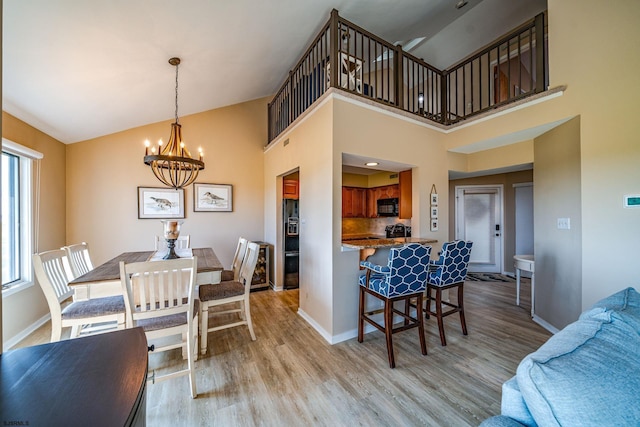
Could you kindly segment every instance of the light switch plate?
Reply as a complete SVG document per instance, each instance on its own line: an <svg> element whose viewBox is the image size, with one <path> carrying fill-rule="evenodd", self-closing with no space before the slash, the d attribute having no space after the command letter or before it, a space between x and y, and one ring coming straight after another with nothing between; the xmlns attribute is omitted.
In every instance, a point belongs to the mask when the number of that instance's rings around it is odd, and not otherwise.
<svg viewBox="0 0 640 427"><path fill-rule="evenodd" d="M569 230L570 228L570 218L558 218L557 221L557 228L560 229L564 229Z"/></svg>

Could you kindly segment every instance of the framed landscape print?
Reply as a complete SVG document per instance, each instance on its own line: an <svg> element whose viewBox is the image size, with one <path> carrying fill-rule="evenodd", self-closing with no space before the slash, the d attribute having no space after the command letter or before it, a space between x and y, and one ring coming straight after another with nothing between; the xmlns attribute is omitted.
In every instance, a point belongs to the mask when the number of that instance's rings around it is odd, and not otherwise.
<svg viewBox="0 0 640 427"><path fill-rule="evenodd" d="M138 218L143 219L158 219L181 218L185 218L184 203L184 189L142 187L138 187Z"/></svg>
<svg viewBox="0 0 640 427"><path fill-rule="evenodd" d="M195 183L194 186L194 212L232 212L232 185L224 184L217 184Z"/></svg>

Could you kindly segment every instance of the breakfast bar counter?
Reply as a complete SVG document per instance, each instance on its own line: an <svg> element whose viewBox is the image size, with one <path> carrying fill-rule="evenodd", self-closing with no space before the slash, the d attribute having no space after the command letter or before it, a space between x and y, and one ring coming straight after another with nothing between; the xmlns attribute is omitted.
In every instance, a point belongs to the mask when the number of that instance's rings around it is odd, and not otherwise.
<svg viewBox="0 0 640 427"><path fill-rule="evenodd" d="M436 239L427 238L411 237L385 238L368 237L364 238L348 239L343 238L342 243L342 248L355 249L360 249L360 261L364 261L376 252L377 249L389 248L402 246L406 244L413 243L426 244L437 243Z"/></svg>
<svg viewBox="0 0 640 427"><path fill-rule="evenodd" d="M414 237L384 238L372 238L368 238L351 240L351 239L341 241L343 246L354 249L372 249L396 247L411 243L417 243L424 244L437 243L436 239Z"/></svg>

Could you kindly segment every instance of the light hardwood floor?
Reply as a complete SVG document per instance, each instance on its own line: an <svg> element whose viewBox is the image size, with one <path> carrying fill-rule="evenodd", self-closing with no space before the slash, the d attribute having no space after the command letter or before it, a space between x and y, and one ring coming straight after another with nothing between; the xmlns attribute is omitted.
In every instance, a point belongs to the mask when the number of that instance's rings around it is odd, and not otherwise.
<svg viewBox="0 0 640 427"><path fill-rule="evenodd" d="M384 335L378 332L367 334L362 344L355 339L329 346L297 313L298 290L275 292L271 290L251 293L251 309L257 340L251 341L246 326L209 334L209 353L196 362L198 399L189 398L188 379L183 376L147 386L147 425L152 426L476 426L483 420L500 412L501 384L513 375L520 360L547 340L550 334L529 318L529 281L524 281L522 290L523 304L515 307L515 283L487 282L466 282L465 287L465 306L469 336L461 335L458 315L449 316L445 321L448 346L440 347L436 321L432 318L426 322L428 355L421 356L416 329L395 334L396 369L388 368ZM183 364L179 349L166 355L151 355L150 370ZM48 341L48 329L44 326L20 345L31 345Z"/></svg>

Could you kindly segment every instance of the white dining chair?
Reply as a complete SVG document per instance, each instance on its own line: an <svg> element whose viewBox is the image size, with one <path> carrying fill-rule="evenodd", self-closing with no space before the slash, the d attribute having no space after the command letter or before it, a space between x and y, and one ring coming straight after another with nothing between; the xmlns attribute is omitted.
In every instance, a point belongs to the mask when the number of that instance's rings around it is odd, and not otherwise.
<svg viewBox="0 0 640 427"><path fill-rule="evenodd" d="M60 248L66 251L74 278L79 277L91 271L94 267L90 256L88 244L85 242L77 244L70 245Z"/></svg>
<svg viewBox="0 0 640 427"><path fill-rule="evenodd" d="M175 243L175 249L185 249L190 248L190 235L179 235ZM155 235L155 241L154 246L156 251L160 250L167 249L167 244L166 240L163 236Z"/></svg>
<svg viewBox="0 0 640 427"><path fill-rule="evenodd" d="M230 270L223 270L221 273L221 281L239 280L238 279L243 260L245 256L248 243L248 241L246 238L240 237L235 252Z"/></svg>
<svg viewBox="0 0 640 427"><path fill-rule="evenodd" d="M71 327L71 339L84 334L89 334L107 331L113 329L123 329L125 325L125 306L122 296L113 296L80 301L74 301L66 305L62 305L66 300L73 296L74 292L67 284L74 278L66 251L62 249L33 254L33 266L36 278L45 296L50 310L52 327L51 334L51 341L55 342L61 340L62 328Z"/></svg>
<svg viewBox="0 0 640 427"><path fill-rule="evenodd" d="M167 260L130 263L120 262L120 272L127 315L127 328L142 327L151 345L151 352L161 352L181 348L187 360L187 368L159 376L153 375L153 381L160 381L183 375L189 376L191 398L197 397L194 369L197 355L198 321L198 311L194 306L194 293L197 267L197 257ZM168 337L179 337L172 341Z"/></svg>
<svg viewBox="0 0 640 427"><path fill-rule="evenodd" d="M256 340L250 313L250 288L260 249L259 244L249 241L239 276L238 281L223 281L217 284L199 285L199 295L201 311L201 353L206 354L208 343L208 332L245 325L248 327L252 341ZM237 312L241 316L239 320L224 324L219 324L209 327L209 315L215 316ZM228 303L237 303L237 308L220 311L210 311L210 308Z"/></svg>

